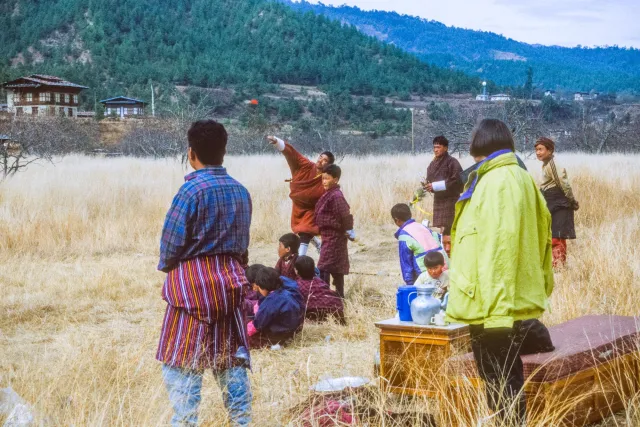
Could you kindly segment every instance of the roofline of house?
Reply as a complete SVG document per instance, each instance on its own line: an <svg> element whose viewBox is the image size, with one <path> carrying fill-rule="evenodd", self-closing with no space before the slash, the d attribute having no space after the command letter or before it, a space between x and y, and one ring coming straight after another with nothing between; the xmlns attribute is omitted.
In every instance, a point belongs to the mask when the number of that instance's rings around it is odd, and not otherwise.
<svg viewBox="0 0 640 427"><path fill-rule="evenodd" d="M134 103L139 103L146 104L146 102L142 100L134 98L131 98L122 96L119 96L99 101L101 103L115 103L113 104L119 103L123 103L123 104L127 103L126 101L130 101L129 103L133 102ZM113 101L116 100L119 99L127 100L125 101Z"/></svg>

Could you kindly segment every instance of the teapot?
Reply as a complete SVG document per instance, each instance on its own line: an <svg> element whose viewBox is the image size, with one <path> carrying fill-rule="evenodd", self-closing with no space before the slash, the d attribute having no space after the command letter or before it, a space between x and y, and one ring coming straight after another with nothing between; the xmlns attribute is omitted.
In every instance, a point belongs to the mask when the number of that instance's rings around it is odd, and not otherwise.
<svg viewBox="0 0 640 427"><path fill-rule="evenodd" d="M443 306L446 306L446 302L442 302L438 299L432 296L432 295L435 290L435 285L431 283L428 283L424 286L416 286L417 297L411 301L410 310L413 322L420 325L426 325L430 324L433 317L439 313Z"/></svg>

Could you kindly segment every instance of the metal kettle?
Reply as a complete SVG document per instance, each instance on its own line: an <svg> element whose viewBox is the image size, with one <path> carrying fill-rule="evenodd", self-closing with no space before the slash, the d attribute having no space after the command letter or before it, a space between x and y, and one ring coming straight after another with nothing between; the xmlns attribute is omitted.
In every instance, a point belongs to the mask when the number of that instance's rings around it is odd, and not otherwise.
<svg viewBox="0 0 640 427"><path fill-rule="evenodd" d="M432 284L428 284L425 286L416 286L417 297L411 301L410 309L413 322L420 325L426 325L430 324L432 317L439 313L443 304L439 299L432 296L432 295L435 290L435 286Z"/></svg>

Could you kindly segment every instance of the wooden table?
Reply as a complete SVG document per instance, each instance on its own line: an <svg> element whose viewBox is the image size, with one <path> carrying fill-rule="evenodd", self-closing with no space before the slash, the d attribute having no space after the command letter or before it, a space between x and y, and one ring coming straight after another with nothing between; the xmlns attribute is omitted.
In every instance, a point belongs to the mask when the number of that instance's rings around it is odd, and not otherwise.
<svg viewBox="0 0 640 427"><path fill-rule="evenodd" d="M419 325L394 318L374 323L380 330L380 366L381 386L383 390L395 393L418 395L425 395L433 398L442 388L445 372L444 361L452 355L463 354L470 351L470 343L468 326L463 324L450 324L446 326Z"/></svg>

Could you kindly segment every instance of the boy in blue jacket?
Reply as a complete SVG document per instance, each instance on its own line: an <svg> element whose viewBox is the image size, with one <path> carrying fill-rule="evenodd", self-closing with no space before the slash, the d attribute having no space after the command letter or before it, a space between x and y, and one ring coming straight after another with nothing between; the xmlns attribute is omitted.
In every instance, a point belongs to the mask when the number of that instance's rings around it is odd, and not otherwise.
<svg viewBox="0 0 640 427"><path fill-rule="evenodd" d="M407 204L396 204L391 211L391 215L394 222L399 228L395 235L399 243L399 256L403 280L406 285L413 285L416 280L426 269L424 262L425 255L430 252L440 252L445 254L440 242L434 237L430 229L412 219L411 211Z"/></svg>
<svg viewBox="0 0 640 427"><path fill-rule="evenodd" d="M304 303L296 282L285 277L281 277L275 269L260 265L250 267L247 271L247 278L257 292L263 297L257 305L254 321L249 322L247 328L250 346L254 348L286 343L301 329L304 319Z"/></svg>

